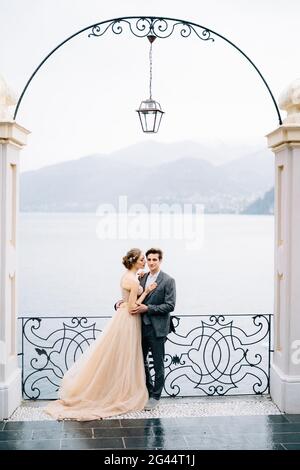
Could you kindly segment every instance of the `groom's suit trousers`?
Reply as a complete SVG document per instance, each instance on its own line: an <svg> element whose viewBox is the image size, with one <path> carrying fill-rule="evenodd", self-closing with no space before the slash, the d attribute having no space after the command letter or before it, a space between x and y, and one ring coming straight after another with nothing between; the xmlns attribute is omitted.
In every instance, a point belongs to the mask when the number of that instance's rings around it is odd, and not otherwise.
<svg viewBox="0 0 300 470"><path fill-rule="evenodd" d="M165 337L156 337L154 329L151 323L149 325L142 322L142 345L145 369L146 377L146 385L149 393L149 397L152 397L159 400L163 389L164 383L164 366L165 344ZM154 381L154 385L150 372L147 357L150 349L151 350L153 361L153 365L155 374Z"/></svg>

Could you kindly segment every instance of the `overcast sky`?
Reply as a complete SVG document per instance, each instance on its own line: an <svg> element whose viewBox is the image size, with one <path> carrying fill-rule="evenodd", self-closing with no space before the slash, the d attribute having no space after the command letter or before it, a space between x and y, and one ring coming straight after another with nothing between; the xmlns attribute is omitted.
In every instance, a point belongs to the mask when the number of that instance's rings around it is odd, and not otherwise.
<svg viewBox="0 0 300 470"><path fill-rule="evenodd" d="M149 137L141 132L136 110L142 99L148 98L149 81L148 60L149 45L147 39L138 39L126 31L118 36L110 32L99 38L88 38L88 31L71 40L61 48L45 63L32 82L21 105L17 121L32 132L27 146L22 152L22 171L32 169L60 161L77 158L94 153L105 153L149 139L165 142L188 140L203 142L247 142L261 139L278 125L275 107L261 79L244 57L220 38L205 42L194 36L184 39L178 33L165 40L157 39L153 47L153 97L160 102L165 112L159 133ZM206 26L224 36L245 52L261 71L277 99L280 93L291 81L300 76L300 0L292 0L137 0L0 0L1 27L0 32L0 72L15 91L19 95L32 72L45 56L62 41L80 29L98 22L122 16L152 15L184 19Z"/></svg>

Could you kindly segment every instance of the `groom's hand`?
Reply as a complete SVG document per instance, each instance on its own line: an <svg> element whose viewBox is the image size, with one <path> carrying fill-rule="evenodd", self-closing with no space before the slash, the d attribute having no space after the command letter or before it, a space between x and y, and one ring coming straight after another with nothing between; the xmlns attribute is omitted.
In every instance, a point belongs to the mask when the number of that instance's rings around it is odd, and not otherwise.
<svg viewBox="0 0 300 470"><path fill-rule="evenodd" d="M146 305L142 304L141 305L136 307L131 310L130 309L130 314L134 315L139 314L143 314L147 312L148 311L148 307Z"/></svg>
<svg viewBox="0 0 300 470"><path fill-rule="evenodd" d="M116 310L121 306L124 301L122 300L120 300L116 302L114 306L115 311Z"/></svg>

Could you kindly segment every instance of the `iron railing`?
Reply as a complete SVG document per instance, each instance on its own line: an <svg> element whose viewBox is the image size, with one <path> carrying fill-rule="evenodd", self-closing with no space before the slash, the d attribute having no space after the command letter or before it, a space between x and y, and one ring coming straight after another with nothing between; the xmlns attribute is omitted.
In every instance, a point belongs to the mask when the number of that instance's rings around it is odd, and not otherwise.
<svg viewBox="0 0 300 470"><path fill-rule="evenodd" d="M178 397L213 396L228 395L269 394L269 379L271 347L271 314L243 314L219 315L191 315L175 317L176 332L169 335L166 343L165 366L165 382L163 396ZM60 382L65 372L82 353L101 333L110 316L94 317L39 317L19 317L21 323L20 354L22 373L22 390L24 399L57 399ZM151 368L151 355L149 359Z"/></svg>

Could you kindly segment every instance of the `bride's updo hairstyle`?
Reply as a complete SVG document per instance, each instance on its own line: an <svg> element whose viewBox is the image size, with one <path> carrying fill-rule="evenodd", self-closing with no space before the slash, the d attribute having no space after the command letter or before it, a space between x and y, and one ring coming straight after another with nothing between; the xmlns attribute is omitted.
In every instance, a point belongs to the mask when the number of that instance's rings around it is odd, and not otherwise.
<svg viewBox="0 0 300 470"><path fill-rule="evenodd" d="M134 249L129 250L126 255L122 258L122 262L124 266L128 269L131 269L133 266L137 261L142 253L140 249L136 248L132 248Z"/></svg>

